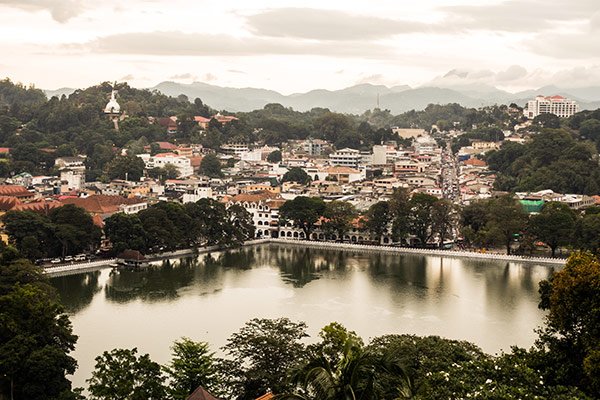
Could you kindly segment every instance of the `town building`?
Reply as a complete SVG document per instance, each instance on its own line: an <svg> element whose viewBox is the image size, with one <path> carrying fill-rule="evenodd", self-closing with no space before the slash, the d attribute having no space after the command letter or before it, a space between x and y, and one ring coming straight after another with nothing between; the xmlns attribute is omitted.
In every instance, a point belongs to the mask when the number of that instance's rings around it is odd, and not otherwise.
<svg viewBox="0 0 600 400"><path fill-rule="evenodd" d="M162 168L169 164L173 165L177 168L179 177L185 177L193 175L194 171L189 158L178 155L174 153L160 153L153 156L146 154L139 154L138 156L145 162L145 169Z"/></svg>
<svg viewBox="0 0 600 400"><path fill-rule="evenodd" d="M543 96L538 96L533 100L528 101L526 108L524 110L524 115L529 119L533 119L542 114L553 114L559 117L564 118L569 117L579 112L579 105L573 100L571 100L559 95L545 97Z"/></svg>
<svg viewBox="0 0 600 400"><path fill-rule="evenodd" d="M359 150L349 148L345 148L337 151L329 155L329 161L331 165L336 166L342 166L346 167L357 168L360 163L362 158Z"/></svg>

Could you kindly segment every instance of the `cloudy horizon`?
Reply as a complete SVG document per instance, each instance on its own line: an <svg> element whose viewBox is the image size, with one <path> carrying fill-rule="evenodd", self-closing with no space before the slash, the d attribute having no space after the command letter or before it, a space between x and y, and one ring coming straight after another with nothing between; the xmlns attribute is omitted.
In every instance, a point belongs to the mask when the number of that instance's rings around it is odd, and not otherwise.
<svg viewBox="0 0 600 400"><path fill-rule="evenodd" d="M288 94L316 89L338 89L361 83L441 87L488 85L512 92L552 85L563 87L600 86L600 5L594 0L544 2L540 0L477 1L473 0L428 0L409 5L387 0L342 2L337 0L328 2L287 0L233 1L228 2L179 0L133 0L126 3L108 0L98 4L89 0L0 0L0 48L6 56L0 61L0 77L47 89L66 87L86 87L104 81L126 81L135 87L151 87L163 81L186 83L197 81L223 86L265 88Z"/></svg>

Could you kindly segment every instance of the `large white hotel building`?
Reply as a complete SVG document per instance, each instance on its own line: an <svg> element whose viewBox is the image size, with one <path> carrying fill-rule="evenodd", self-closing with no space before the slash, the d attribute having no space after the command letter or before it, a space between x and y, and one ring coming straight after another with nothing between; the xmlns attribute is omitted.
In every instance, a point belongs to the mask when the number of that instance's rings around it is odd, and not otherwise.
<svg viewBox="0 0 600 400"><path fill-rule="evenodd" d="M524 111L525 116L530 119L532 119L541 114L550 113L562 118L571 116L578 112L579 112L579 105L574 101L558 95L545 97L543 96L537 96L535 100L528 100L527 107Z"/></svg>

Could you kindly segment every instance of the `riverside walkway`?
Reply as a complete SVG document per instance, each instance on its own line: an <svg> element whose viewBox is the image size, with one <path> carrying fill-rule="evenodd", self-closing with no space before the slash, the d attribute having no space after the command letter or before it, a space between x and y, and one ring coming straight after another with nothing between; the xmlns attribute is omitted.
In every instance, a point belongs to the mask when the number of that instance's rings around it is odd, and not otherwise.
<svg viewBox="0 0 600 400"><path fill-rule="evenodd" d="M473 259L531 263L562 266L566 263L566 259L545 257L533 257L492 253L431 249L359 244L287 239L281 238L266 238L247 241L242 246L250 246L270 243L336 250L384 252L389 253L421 255L454 258L468 258ZM108 267L116 263L116 259L112 258L89 262L65 264L54 266L44 266L44 272L49 276L64 276ZM228 249L217 246L210 246L201 248L179 250L171 252L152 254L147 256L150 262L183 257L216 251L224 251Z"/></svg>

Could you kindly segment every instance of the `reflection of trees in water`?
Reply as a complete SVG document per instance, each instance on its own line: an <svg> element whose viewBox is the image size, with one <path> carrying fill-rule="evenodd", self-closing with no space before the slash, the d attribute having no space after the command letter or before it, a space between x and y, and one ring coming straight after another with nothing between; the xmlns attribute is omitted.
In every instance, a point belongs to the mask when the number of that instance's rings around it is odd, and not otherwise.
<svg viewBox="0 0 600 400"><path fill-rule="evenodd" d="M483 276L485 280L487 297L490 300L504 299L505 301L517 300L526 296L534 299L538 299L539 275L541 271L541 279L547 279L551 274L551 268L526 263L520 264L513 264L506 262L503 264L498 264L490 261L474 260L463 260L463 265L474 272Z"/></svg>
<svg viewBox="0 0 600 400"><path fill-rule="evenodd" d="M73 275L50 278L51 283L57 290L62 304L64 305L67 312L72 313L78 312L88 306L91 302L95 294L101 290L98 284L98 279L100 275L101 271L94 271Z"/></svg>
<svg viewBox="0 0 600 400"><path fill-rule="evenodd" d="M177 298L177 289L189 285L194 281L195 271L197 264L196 260L186 258L174 263L170 260L164 260L160 266L151 266L145 269L139 270L126 270L126 269L111 271L110 277L105 287L105 291L107 299L118 302L127 302L138 298L149 301L160 301Z"/></svg>
<svg viewBox="0 0 600 400"><path fill-rule="evenodd" d="M332 277L343 275L347 272L347 268L349 253L340 251L323 250L298 246L283 247L279 246L275 246L270 249L270 257L269 264L275 266L279 267L282 278L284 282L289 283L296 287L302 287L311 282L319 278L325 273Z"/></svg>
<svg viewBox="0 0 600 400"><path fill-rule="evenodd" d="M417 256L374 252L368 254L368 272L374 282L380 284L389 283L395 291L403 291L412 288L418 288L415 294L419 296L424 296L427 294L421 289L433 289L427 287L427 261L425 257Z"/></svg>
<svg viewBox="0 0 600 400"><path fill-rule="evenodd" d="M228 250L222 253L217 262L223 267L228 268L233 268L250 269L255 266L257 253L260 252L260 249L256 247L247 247L243 248L234 250Z"/></svg>

